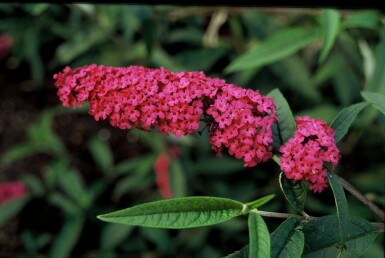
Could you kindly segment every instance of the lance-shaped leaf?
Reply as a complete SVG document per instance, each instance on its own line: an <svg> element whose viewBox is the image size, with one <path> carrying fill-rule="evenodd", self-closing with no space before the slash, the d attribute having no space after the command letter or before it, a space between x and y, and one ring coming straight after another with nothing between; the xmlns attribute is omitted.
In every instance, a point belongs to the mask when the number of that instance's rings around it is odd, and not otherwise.
<svg viewBox="0 0 385 258"><path fill-rule="evenodd" d="M249 232L249 258L259 258L270 257L270 235L267 227L262 217L255 211L251 210L249 214L248 222Z"/></svg>
<svg viewBox="0 0 385 258"><path fill-rule="evenodd" d="M324 40L323 46L321 52L319 62L323 62L329 53L333 46L338 34L339 30L340 19L339 12L335 10L331 9L326 9L322 11L322 14L321 21Z"/></svg>
<svg viewBox="0 0 385 258"><path fill-rule="evenodd" d="M266 196L265 196L258 199L254 201L250 202L246 204L250 210L251 209L258 208L262 206L267 203L275 197L275 194L271 194Z"/></svg>
<svg viewBox="0 0 385 258"><path fill-rule="evenodd" d="M288 139L292 137L296 128L296 124L294 118L287 101L279 89L275 89L270 92L267 96L273 98L276 106L276 113L278 118L278 122L273 127L273 146L276 151L278 151L280 146L285 143Z"/></svg>
<svg viewBox="0 0 385 258"><path fill-rule="evenodd" d="M271 258L282 258L289 257L294 258L301 257L304 247L304 235L300 229L300 225L301 219L291 217L286 220L272 233L271 238Z"/></svg>
<svg viewBox="0 0 385 258"><path fill-rule="evenodd" d="M372 92L366 91L362 91L361 94L365 100L371 103L381 112L385 115L385 95L383 94Z"/></svg>
<svg viewBox="0 0 385 258"><path fill-rule="evenodd" d="M314 258L337 257L339 252L338 248L340 244L339 218L334 215L329 215L304 224L302 231L303 230L305 237L305 246L302 258ZM345 244L347 248L341 253L340 258L348 258L361 257L366 250L379 234L379 230L365 219L357 217L348 217L347 224L347 235Z"/></svg>
<svg viewBox="0 0 385 258"><path fill-rule="evenodd" d="M253 68L256 69L261 66L272 63L287 57L311 43L319 34L319 29L310 29L303 27L298 27L296 28L288 28L275 34L231 62L228 67L225 68L225 72L229 73L230 72L240 71Z"/></svg>
<svg viewBox="0 0 385 258"><path fill-rule="evenodd" d="M307 189L305 186L304 180L299 181L291 180L287 179L285 175L281 171L279 178L279 180L280 186L285 196L285 197L288 201L298 212L303 213L307 194Z"/></svg>
<svg viewBox="0 0 385 258"><path fill-rule="evenodd" d="M333 172L328 169L327 168L328 174L328 179L334 195L337 211L337 215L339 223L339 226L341 247L343 247L345 242L347 226L348 212L348 206L345 194L343 189L339 181Z"/></svg>
<svg viewBox="0 0 385 258"><path fill-rule="evenodd" d="M334 137L336 142L340 141L345 135L348 131L349 128L355 119L359 112L365 108L369 103L367 102L360 102L347 107L341 110L339 114L335 117L330 126L335 130L335 135Z"/></svg>
<svg viewBox="0 0 385 258"><path fill-rule="evenodd" d="M241 214L244 206L241 202L225 198L211 197L201 197L192 197L178 198L156 201L142 204L114 212L98 216L99 219L109 222L119 223L128 225L161 228L190 228L211 225L223 222Z"/></svg>

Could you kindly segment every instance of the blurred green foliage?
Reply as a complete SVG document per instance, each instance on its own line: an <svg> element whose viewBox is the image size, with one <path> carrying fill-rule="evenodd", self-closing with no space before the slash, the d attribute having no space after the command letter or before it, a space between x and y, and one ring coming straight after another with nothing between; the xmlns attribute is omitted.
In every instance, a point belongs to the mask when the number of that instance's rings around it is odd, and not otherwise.
<svg viewBox="0 0 385 258"><path fill-rule="evenodd" d="M377 10L349 10L203 6L144 5L122 4L4 4L0 5L0 32L11 35L13 42L11 55L5 60L1 72L18 74L8 78L12 83L32 80L36 93L45 89L56 104L48 104L39 109L38 118L25 125L25 136L23 140L1 149L1 171L16 165L21 166L26 159L46 158L21 172L21 178L27 184L30 194L28 198L14 201L0 208L0 223L4 225L11 216L18 214L20 239L23 247L18 257L221 257L241 248L248 243L247 218L239 218L211 227L181 230L172 230L125 227L98 221L95 215L162 198L157 189L153 165L158 155L176 146L180 151L180 157L172 161L170 172L174 196L190 196L197 195L227 197L246 203L268 194L276 194L276 198L264 206L264 210L297 213L287 203L279 188L279 170L273 164L267 163L254 168L243 168L242 162L224 154L219 158L210 149L207 129L202 133L178 139L155 132L147 133L133 129L124 133L110 127L106 121L95 122L87 114L87 106L74 110L61 108L52 80L53 74L67 66L76 67L93 63L115 66L141 65L149 67L164 67L173 71L203 70L210 77L220 77L242 87L256 89L265 94L276 88L280 89L294 114L321 118L330 124L342 109L365 100L374 104L359 111L346 136L339 143L342 159L336 171L383 208L385 200L384 184L385 122L383 101L385 93L385 15ZM320 194L308 194L306 206L311 215L326 215L335 213L331 191ZM375 222L376 217L364 206L348 194L350 213ZM384 251L382 234L362 257L381 257ZM265 219L271 233L279 224L279 220ZM1 88L13 87L6 84Z"/></svg>

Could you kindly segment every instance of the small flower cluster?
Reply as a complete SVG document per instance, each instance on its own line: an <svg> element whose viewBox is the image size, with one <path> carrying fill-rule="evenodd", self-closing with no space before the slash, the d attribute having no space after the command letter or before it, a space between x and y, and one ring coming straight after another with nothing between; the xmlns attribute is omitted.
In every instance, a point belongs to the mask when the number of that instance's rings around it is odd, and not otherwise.
<svg viewBox="0 0 385 258"><path fill-rule="evenodd" d="M81 106L84 101L89 101L90 107L89 113L94 116L95 120L108 118L111 124L122 129L129 129L132 125L146 131L156 126L160 132L166 134L170 133L178 137L193 133L199 129L199 123L202 115L206 118L206 122L210 123L210 139L213 149L219 154L224 147L229 148L229 153L239 159L243 159L246 166L252 166L265 161L272 156L271 152L272 134L271 127L277 119L275 113L275 106L272 99L261 95L258 91L242 89L232 84L228 84L222 79L206 77L203 72L186 72L174 73L163 68L154 69L137 66L130 66L125 68L107 67L93 64L72 70L68 67L54 75L55 85L58 89L58 95L64 106Z"/></svg>
<svg viewBox="0 0 385 258"><path fill-rule="evenodd" d="M301 180L307 180L310 184L310 190L317 192L322 192L327 186L327 171L323 166L324 162L331 162L334 168L338 163L340 159L340 154L334 139L334 130L327 125L322 119L312 119L307 116L302 117L296 117L295 122L296 120L297 129L293 137L284 145L279 148L282 155L280 158L281 165L281 169L285 174L288 179Z"/></svg>
<svg viewBox="0 0 385 258"><path fill-rule="evenodd" d="M244 160L245 167L251 167L266 161L272 157L272 132L271 127L277 119L275 112L275 105L272 98L268 98L253 90L240 88L231 84L226 84L216 96L214 103L207 109L207 113L215 120L214 127L211 131L210 141L214 150L219 154L224 146L228 148L229 154Z"/></svg>
<svg viewBox="0 0 385 258"><path fill-rule="evenodd" d="M6 182L0 183L0 205L5 203L16 198L19 198L25 196L27 192L26 188L23 182L19 181L14 181L16 182Z"/></svg>

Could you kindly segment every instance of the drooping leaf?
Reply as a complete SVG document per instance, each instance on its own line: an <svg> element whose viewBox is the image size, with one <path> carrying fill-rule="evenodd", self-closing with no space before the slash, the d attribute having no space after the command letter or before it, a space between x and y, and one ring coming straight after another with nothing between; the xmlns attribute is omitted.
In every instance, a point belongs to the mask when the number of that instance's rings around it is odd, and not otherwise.
<svg viewBox="0 0 385 258"><path fill-rule="evenodd" d="M369 103L367 102L360 102L347 107L341 110L339 114L335 117L330 126L335 130L335 134L334 138L336 142L340 141L345 135L348 131L349 128L360 111L364 109Z"/></svg>
<svg viewBox="0 0 385 258"><path fill-rule="evenodd" d="M340 239L339 220L337 216L333 215L324 216L316 220L305 223L302 230L303 230L305 237L305 246L303 254L303 258L314 258L337 257L339 252L338 248L340 243ZM351 258L360 257L375 239L379 235L379 230L366 220L362 218L349 216L347 222L347 236L345 240L346 247L341 254L340 258Z"/></svg>
<svg viewBox="0 0 385 258"><path fill-rule="evenodd" d="M302 254L304 247L304 235L300 228L300 219L292 217L286 220L272 233L271 238L271 258L286 258L284 257L300 258Z"/></svg>
<svg viewBox="0 0 385 258"><path fill-rule="evenodd" d="M71 257L71 253L77 242L79 238L84 225L84 217L80 216L76 216L67 220L64 224L55 240L49 253L49 258L64 258Z"/></svg>
<svg viewBox="0 0 385 258"><path fill-rule="evenodd" d="M343 247L345 243L345 240L347 235L346 230L347 232L348 209L348 206L345 194L341 184L333 172L328 169L327 168L328 174L328 180L333 192L337 210L337 217L339 222L340 238L341 247Z"/></svg>
<svg viewBox="0 0 385 258"><path fill-rule="evenodd" d="M28 201L30 199L29 196L23 196L25 197L16 198L12 200L10 200L0 206L0 226L4 224L7 220L16 215L21 211Z"/></svg>
<svg viewBox="0 0 385 258"><path fill-rule="evenodd" d="M98 216L99 219L109 222L119 223L128 225L154 227L159 228L188 228L204 226L220 223L242 214L243 204L237 201L225 198L211 197L185 197L151 202L137 205L133 207Z"/></svg>
<svg viewBox="0 0 385 258"><path fill-rule="evenodd" d="M273 126L273 147L278 151L280 146L285 143L288 139L292 137L296 128L296 124L294 118L287 101L279 89L275 89L266 95L273 98L276 106L276 113L278 118L278 122Z"/></svg>
<svg viewBox="0 0 385 258"><path fill-rule="evenodd" d="M385 95L379 93L366 91L362 91L361 94L364 99L369 102L373 104L374 108L375 107L381 112L385 115Z"/></svg>
<svg viewBox="0 0 385 258"><path fill-rule="evenodd" d="M257 258L270 257L270 235L267 227L262 217L256 212L252 210L249 214L248 220L249 238L249 258Z"/></svg>
<svg viewBox="0 0 385 258"><path fill-rule="evenodd" d="M320 55L319 61L322 62L325 60L333 46L336 39L339 31L340 21L340 16L338 11L337 10L329 9L324 9L323 11L322 9L322 14L321 21L324 41L322 49Z"/></svg>
<svg viewBox="0 0 385 258"><path fill-rule="evenodd" d="M228 73L253 68L255 69L261 66L269 64L285 58L311 43L319 34L318 29L309 29L302 27L296 28L288 28L273 35L266 40L256 46L234 60L224 69Z"/></svg>
<svg viewBox="0 0 385 258"><path fill-rule="evenodd" d="M303 213L307 194L307 189L305 185L304 180L299 181L291 180L287 179L283 172L281 172L279 178L280 186L285 196L285 197L288 201L298 212Z"/></svg>

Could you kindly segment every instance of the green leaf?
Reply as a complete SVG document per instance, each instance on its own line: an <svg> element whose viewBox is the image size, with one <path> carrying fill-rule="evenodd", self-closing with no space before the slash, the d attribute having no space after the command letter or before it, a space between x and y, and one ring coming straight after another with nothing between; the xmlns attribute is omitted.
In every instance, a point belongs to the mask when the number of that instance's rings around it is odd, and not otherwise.
<svg viewBox="0 0 385 258"><path fill-rule="evenodd" d="M377 46L376 51L376 63L373 74L369 81L367 83L365 90L370 91L374 91L379 92L385 94L385 58L383 58L385 55L385 27L384 25L381 33L380 36L380 41Z"/></svg>
<svg viewBox="0 0 385 258"><path fill-rule="evenodd" d="M296 129L296 124L294 118L287 101L280 91L279 89L275 89L266 95L273 98L276 106L276 113L278 118L278 122L273 127L273 141L274 139L273 146L277 152L279 151L279 147L285 143L289 139L293 136L294 132Z"/></svg>
<svg viewBox="0 0 385 258"><path fill-rule="evenodd" d="M250 210L251 209L258 208L262 206L267 203L275 197L275 194L271 194L260 198L256 200L246 204Z"/></svg>
<svg viewBox="0 0 385 258"><path fill-rule="evenodd" d="M182 167L181 162L177 160L172 160L171 164L170 165L169 176L171 191L173 197L185 197L187 193L187 186L185 172Z"/></svg>
<svg viewBox="0 0 385 258"><path fill-rule="evenodd" d="M242 214L243 204L237 201L225 198L211 197L187 197L183 198L178 198L163 200L137 205L133 207L98 216L99 219L109 222L119 223L129 225L162 228L190 228L211 225L223 222L237 216Z"/></svg>
<svg viewBox="0 0 385 258"><path fill-rule="evenodd" d="M331 9L324 9L322 12L322 16L321 21L324 41L322 49L320 55L319 62L323 62L325 60L333 46L338 34L339 30L340 20L340 16L338 11Z"/></svg>
<svg viewBox="0 0 385 258"><path fill-rule="evenodd" d="M4 152L2 156L0 161L5 165L11 164L13 162L26 157L36 154L37 152L36 147L31 144L27 143L24 143L11 147Z"/></svg>
<svg viewBox="0 0 385 258"><path fill-rule="evenodd" d="M29 200L29 196L23 196L25 197L16 198L8 201L0 206L0 226L2 226L7 220L16 215L21 211Z"/></svg>
<svg viewBox="0 0 385 258"><path fill-rule="evenodd" d="M111 150L108 144L104 141L98 137L92 137L88 144L89 148L95 162L101 170L105 173L109 172L109 170L113 165L113 155Z"/></svg>
<svg viewBox="0 0 385 258"><path fill-rule="evenodd" d="M340 239L339 220L337 216L333 215L324 216L316 220L305 223L302 230L303 230L305 237L305 246L303 254L303 258L314 258L337 257L338 253L338 247L340 243ZM349 216L347 222L347 235L345 244L347 248L342 253L340 257L343 258L351 258L360 257L375 239L379 235L379 230L365 219L358 217Z"/></svg>
<svg viewBox="0 0 385 258"><path fill-rule="evenodd" d="M80 208L79 207L74 201L63 194L59 192L54 192L48 196L48 202L51 204L56 206L62 210L62 212L67 214L68 215L72 215L77 214L80 212Z"/></svg>
<svg viewBox="0 0 385 258"><path fill-rule="evenodd" d="M69 196L75 201L82 207L84 208L88 206L90 201L90 199L87 193L86 194L86 189L84 185L84 183L79 173L75 170L69 170L59 175L59 183L61 187L66 193Z"/></svg>
<svg viewBox="0 0 385 258"><path fill-rule="evenodd" d="M134 228L133 227L125 226L121 226L120 224L108 223L109 224L105 224L105 227L101 235L101 248L104 250L112 250L117 247L120 243L122 243L124 239L128 237L128 235L132 232Z"/></svg>
<svg viewBox="0 0 385 258"><path fill-rule="evenodd" d="M49 253L49 258L64 258L71 257L70 255L78 240L82 231L85 219L81 216L77 216L67 220L61 229L52 246Z"/></svg>
<svg viewBox="0 0 385 258"><path fill-rule="evenodd" d="M348 131L349 128L355 119L359 112L365 108L369 103L367 102L361 102L349 106L342 109L336 117L335 117L330 126L335 130L335 134L334 138L336 142L340 141L345 135Z"/></svg>
<svg viewBox="0 0 385 258"><path fill-rule="evenodd" d="M341 27L345 29L350 28L359 28L376 29L379 24L380 18L378 12L374 10L365 10L363 11L356 11L351 13L346 19L342 21L341 26Z"/></svg>
<svg viewBox="0 0 385 258"><path fill-rule="evenodd" d="M270 237L268 229L263 219L257 212L252 210L249 214L248 220L249 236L249 258L270 257Z"/></svg>
<svg viewBox="0 0 385 258"><path fill-rule="evenodd" d="M243 166L241 161L227 156L223 156L218 159L219 158L205 157L204 157L198 160L198 161L191 164L190 168L194 173L204 173L205 175L209 174L222 175L227 175L227 174L239 172L239 170L243 169Z"/></svg>
<svg viewBox="0 0 385 258"><path fill-rule="evenodd" d="M225 68L225 72L228 73L253 68L255 69L261 66L269 64L285 58L296 52L309 44L319 35L319 31L316 29L310 29L303 27L299 27L297 28L288 28L273 35L255 47L240 56L234 60Z"/></svg>
<svg viewBox="0 0 385 258"><path fill-rule="evenodd" d="M361 91L361 94L364 99L369 102L373 104L373 106L374 106L385 115L385 95L380 93L365 91Z"/></svg>
<svg viewBox="0 0 385 258"><path fill-rule="evenodd" d="M316 103L320 102L322 97L320 93L316 88L314 82L311 78L309 65L306 64L303 57L302 58L299 54L295 54L271 65L270 64L269 68L284 84L284 85L289 87L291 91L295 92L297 94L302 98L306 98L309 102ZM298 91L299 87L302 90Z"/></svg>
<svg viewBox="0 0 385 258"><path fill-rule="evenodd" d="M303 232L299 230L301 226L300 225L301 219L291 217L286 220L272 233L271 238L271 244L272 242L271 251L271 258L282 258L289 257L294 258L301 257L304 247L304 236Z"/></svg>
<svg viewBox="0 0 385 258"><path fill-rule="evenodd" d="M249 256L249 246L247 245L245 246L241 249L235 252L224 257L222 258L248 258Z"/></svg>
<svg viewBox="0 0 385 258"><path fill-rule="evenodd" d="M331 170L327 169L328 173L328 180L333 192L337 210L337 215L339 222L340 237L341 247L343 247L345 243L345 240L347 235L346 230L347 232L348 207L348 206L345 194L343 189L338 179L334 173Z"/></svg>
<svg viewBox="0 0 385 258"><path fill-rule="evenodd" d="M32 174L24 174L26 175L22 175L22 181L24 182L28 189L30 193L34 195L39 196L43 195L45 191L44 187L42 184L41 180L36 176Z"/></svg>
<svg viewBox="0 0 385 258"><path fill-rule="evenodd" d="M285 197L288 201L298 212L303 213L307 194L307 188L305 185L304 180L299 181L287 179L283 172L281 172L279 178L279 180L280 186L283 192Z"/></svg>

